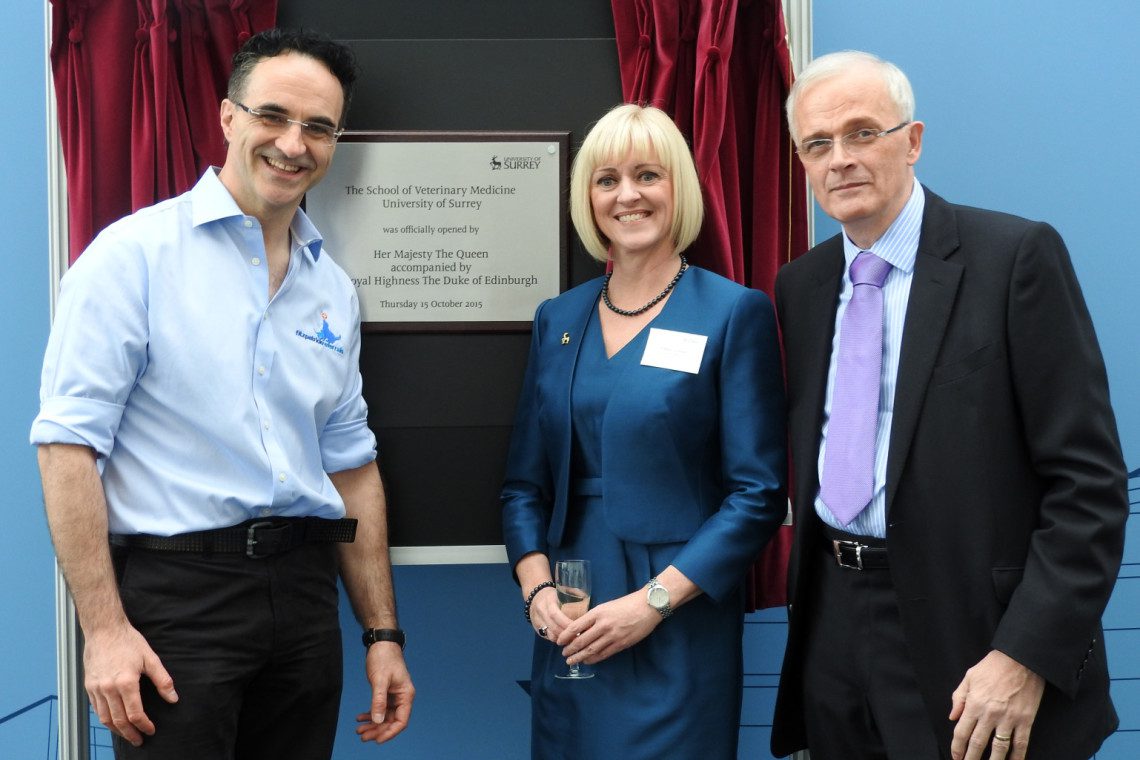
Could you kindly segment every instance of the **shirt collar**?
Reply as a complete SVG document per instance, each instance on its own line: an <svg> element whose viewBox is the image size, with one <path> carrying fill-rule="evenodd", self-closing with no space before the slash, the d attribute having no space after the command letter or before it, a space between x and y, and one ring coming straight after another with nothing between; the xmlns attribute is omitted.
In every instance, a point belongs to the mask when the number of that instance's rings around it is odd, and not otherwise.
<svg viewBox="0 0 1140 760"><path fill-rule="evenodd" d="M870 250L896 268L909 274L913 272L916 258L925 203L925 196L922 186L915 177L910 196L900 213L884 233L870 248L862 249L855 245L846 234L842 236L847 269L858 254L864 250Z"/></svg>
<svg viewBox="0 0 1140 760"><path fill-rule="evenodd" d="M218 176L219 167L209 167L190 192L192 208L192 223L194 227L218 221L246 217ZM314 262L319 258L324 240L303 209L298 208L290 224L290 232L294 243L306 251Z"/></svg>
<svg viewBox="0 0 1140 760"><path fill-rule="evenodd" d="M322 251L323 239L315 226L303 210L298 208L292 221L290 228L294 242L308 252L314 262L318 260Z"/></svg>

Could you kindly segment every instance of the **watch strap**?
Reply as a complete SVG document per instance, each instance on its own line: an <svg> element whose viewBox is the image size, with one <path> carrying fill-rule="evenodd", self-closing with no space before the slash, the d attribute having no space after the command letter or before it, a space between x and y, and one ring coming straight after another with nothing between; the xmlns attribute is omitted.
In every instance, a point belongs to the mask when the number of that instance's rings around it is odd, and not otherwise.
<svg viewBox="0 0 1140 760"><path fill-rule="evenodd" d="M400 629L371 628L364 631L362 638L363 643L366 649L375 643L382 641L397 643L402 650L406 647L406 636L404 631Z"/></svg>

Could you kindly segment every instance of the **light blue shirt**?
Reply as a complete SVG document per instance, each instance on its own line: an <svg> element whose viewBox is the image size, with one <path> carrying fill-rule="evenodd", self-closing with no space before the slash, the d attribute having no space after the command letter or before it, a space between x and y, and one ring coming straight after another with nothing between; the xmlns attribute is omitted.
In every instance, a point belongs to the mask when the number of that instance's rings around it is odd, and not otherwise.
<svg viewBox="0 0 1140 760"><path fill-rule="evenodd" d="M815 512L828 525L853 534L886 538L885 486L890 433L893 417L893 406L903 329L914 271L925 201L924 193L916 178L910 197L898 216L880 239L867 249L860 249L847 236L843 236L845 267L836 318L827 382L818 466L818 475L822 478L838 355L842 319L854 291L849 274L851 263L862 250L869 250L893 265L883 285L884 309L884 340L874 466L873 495L870 504L847 526L842 525L816 494Z"/></svg>
<svg viewBox="0 0 1140 760"><path fill-rule="evenodd" d="M41 409L30 430L32 444L67 443L91 447L98 454L112 533L172 534L231 525L259 516L343 517L345 505L326 474L365 465L376 457L359 370L359 302L349 278L321 249L320 234L300 209L291 223L292 244L287 276L270 301L269 274L260 221L243 213L212 169L190 191L118 221L101 233L64 277L41 378Z"/></svg>

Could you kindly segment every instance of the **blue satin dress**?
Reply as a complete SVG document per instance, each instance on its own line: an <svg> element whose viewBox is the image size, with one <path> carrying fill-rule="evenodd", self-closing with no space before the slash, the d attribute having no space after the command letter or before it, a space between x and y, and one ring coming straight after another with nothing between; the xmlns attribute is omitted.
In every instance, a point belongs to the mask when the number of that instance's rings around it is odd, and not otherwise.
<svg viewBox="0 0 1140 760"><path fill-rule="evenodd" d="M712 760L736 759L741 704L743 599L739 593L720 605L702 594L681 607L638 644L590 668L596 676L580 681L556 679L554 674L568 671L561 648L541 638L536 641L532 670L532 756L537 760L660 760L664 758ZM648 326L611 358L607 359L596 308L590 317L572 386L572 414L574 445L572 505L562 546L551 549L551 560L579 558L592 561L592 607L643 588L648 580L666 568L684 544L641 545L620 540L609 528L604 517L600 483L601 468L600 427L612 387L622 382L627 369L640 363L649 331ZM644 446L670 445L666 442L646 440Z"/></svg>

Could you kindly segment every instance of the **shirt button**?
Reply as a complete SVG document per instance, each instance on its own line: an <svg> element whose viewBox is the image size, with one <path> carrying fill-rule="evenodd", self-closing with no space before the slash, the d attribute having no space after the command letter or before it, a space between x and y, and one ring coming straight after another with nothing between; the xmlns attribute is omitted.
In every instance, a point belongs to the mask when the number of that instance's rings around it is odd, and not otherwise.
<svg viewBox="0 0 1140 760"><path fill-rule="evenodd" d="M281 482L285 482L286 478L287 477L285 473L280 473L278 477L279 481Z"/></svg>
<svg viewBox="0 0 1140 760"><path fill-rule="evenodd" d="M249 219L245 219L243 223L246 228L249 228L253 226L253 222Z"/></svg>
<svg viewBox="0 0 1140 760"><path fill-rule="evenodd" d="M256 257L252 257L254 258L251 258L251 264L254 266L259 266L260 264L260 258Z"/></svg>
<svg viewBox="0 0 1140 760"><path fill-rule="evenodd" d="M266 422L263 425L264 430L268 431L270 428L270 423Z"/></svg>
<svg viewBox="0 0 1140 760"><path fill-rule="evenodd" d="M259 366L257 371L259 375L264 375L267 369L263 366Z"/></svg>
<svg viewBox="0 0 1140 760"><path fill-rule="evenodd" d="M272 510L270 508L266 507L260 510L260 515L263 516L268 516L272 514Z"/></svg>

